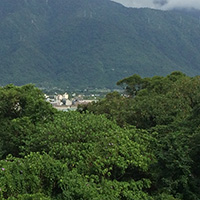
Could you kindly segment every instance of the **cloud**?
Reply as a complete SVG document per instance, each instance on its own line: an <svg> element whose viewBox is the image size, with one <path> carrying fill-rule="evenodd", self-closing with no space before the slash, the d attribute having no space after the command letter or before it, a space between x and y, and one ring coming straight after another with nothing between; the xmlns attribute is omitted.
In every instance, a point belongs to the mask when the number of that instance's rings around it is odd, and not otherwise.
<svg viewBox="0 0 200 200"><path fill-rule="evenodd" d="M190 9L191 8L200 9L200 0L111 0L120 3L127 7L134 7L138 8L145 7L157 9L168 10L176 8L186 8Z"/></svg>
<svg viewBox="0 0 200 200"><path fill-rule="evenodd" d="M165 9L182 8L193 8L200 9L200 1L198 0L168 0L167 4L165 5L164 6Z"/></svg>
<svg viewBox="0 0 200 200"><path fill-rule="evenodd" d="M114 1L122 4L127 7L134 7L138 8L143 7L148 7L153 8L154 6L154 4L152 0L112 0Z"/></svg>

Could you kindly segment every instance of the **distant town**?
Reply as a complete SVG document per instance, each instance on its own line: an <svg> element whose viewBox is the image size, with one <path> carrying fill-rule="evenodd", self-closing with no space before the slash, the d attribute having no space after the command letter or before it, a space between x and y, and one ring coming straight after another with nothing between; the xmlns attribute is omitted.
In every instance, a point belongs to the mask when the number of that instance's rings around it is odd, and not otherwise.
<svg viewBox="0 0 200 200"><path fill-rule="evenodd" d="M79 104L80 105L87 104L89 103L98 101L98 98L100 95L91 94L89 97L81 94L77 95L76 93L73 93L71 96L71 98L69 94L65 92L64 94L59 94L55 93L54 95L49 95L45 94L46 101L50 102L52 105L54 107L59 110L66 111L72 110L76 110ZM91 97L90 98L90 99L87 98Z"/></svg>

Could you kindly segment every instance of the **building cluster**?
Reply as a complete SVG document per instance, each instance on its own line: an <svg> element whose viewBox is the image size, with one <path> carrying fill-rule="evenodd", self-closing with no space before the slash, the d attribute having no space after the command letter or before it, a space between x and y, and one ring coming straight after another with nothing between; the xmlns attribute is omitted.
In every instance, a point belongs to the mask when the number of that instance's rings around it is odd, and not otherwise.
<svg viewBox="0 0 200 200"><path fill-rule="evenodd" d="M65 94L56 94L51 97L45 94L45 96L46 100L52 104L52 106L60 110L66 110L64 109L69 110L69 109L71 110L76 109L78 105L87 104L92 102L95 100L84 100L82 96L80 95L76 96L74 95L73 94L71 99L69 99L69 97L68 93L63 93Z"/></svg>

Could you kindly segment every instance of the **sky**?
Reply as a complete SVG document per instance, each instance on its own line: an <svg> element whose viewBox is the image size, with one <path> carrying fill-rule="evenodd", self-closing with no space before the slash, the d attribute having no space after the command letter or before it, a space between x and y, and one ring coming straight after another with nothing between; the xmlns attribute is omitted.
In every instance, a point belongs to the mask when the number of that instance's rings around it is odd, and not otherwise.
<svg viewBox="0 0 200 200"><path fill-rule="evenodd" d="M193 8L200 9L200 0L111 0L122 4L125 6L130 7L136 7L138 8L145 7L157 9L167 10L177 8L189 8L187 9Z"/></svg>

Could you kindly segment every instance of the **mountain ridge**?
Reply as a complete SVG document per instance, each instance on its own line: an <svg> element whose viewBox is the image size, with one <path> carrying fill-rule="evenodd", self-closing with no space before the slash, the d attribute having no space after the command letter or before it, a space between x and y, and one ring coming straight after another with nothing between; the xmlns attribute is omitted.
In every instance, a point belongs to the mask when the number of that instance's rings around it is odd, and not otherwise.
<svg viewBox="0 0 200 200"><path fill-rule="evenodd" d="M51 0L32 0L28 1L22 0L15 2L11 0L2 0L0 3L0 67L1 72L0 79L0 85L12 83L19 85L25 84L30 82L35 83L40 86L57 86L66 88L103 87L115 87L115 83L120 79L136 73L142 76L165 75L173 71L178 70L192 76L200 74L200 60L199 55L200 39L199 35L200 29L199 19L190 15L174 11L163 11L148 9L142 9L126 8L119 4L106 0L99 1L95 0L59 0L55 1Z"/></svg>

